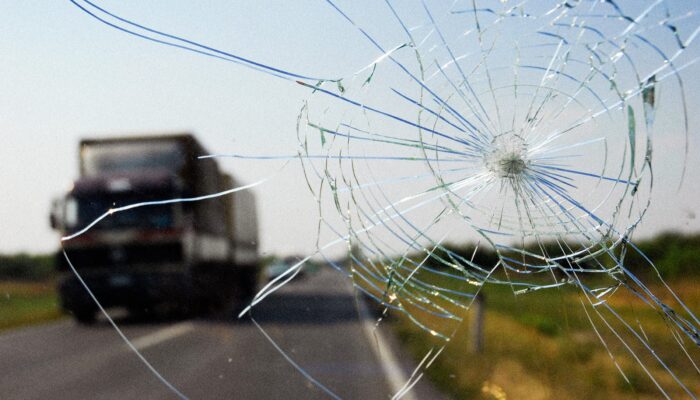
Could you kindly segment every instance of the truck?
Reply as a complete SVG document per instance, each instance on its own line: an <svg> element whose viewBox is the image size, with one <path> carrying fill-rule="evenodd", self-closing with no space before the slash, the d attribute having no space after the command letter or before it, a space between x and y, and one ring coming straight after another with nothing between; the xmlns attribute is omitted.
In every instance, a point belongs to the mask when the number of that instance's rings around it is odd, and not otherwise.
<svg viewBox="0 0 700 400"><path fill-rule="evenodd" d="M258 252L258 231L255 198L249 190L193 201L237 186L233 176L221 171L215 158L199 158L208 153L192 134L177 134L86 139L79 141L79 176L68 192L53 201L50 216L51 226L65 236L81 231L109 210L133 204L175 199L186 200L147 205L109 214L82 234L62 242L62 250L57 253L56 264L60 274L58 291L62 308L81 323L94 323L98 309L85 287L89 288L103 307L123 307L133 314L165 309L192 313L241 305L255 294L261 271Z"/></svg>

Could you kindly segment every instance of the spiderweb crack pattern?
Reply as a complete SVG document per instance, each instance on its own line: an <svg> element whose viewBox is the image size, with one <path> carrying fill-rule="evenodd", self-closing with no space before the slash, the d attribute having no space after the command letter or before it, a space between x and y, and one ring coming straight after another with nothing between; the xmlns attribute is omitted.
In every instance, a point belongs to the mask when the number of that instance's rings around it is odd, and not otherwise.
<svg viewBox="0 0 700 400"><path fill-rule="evenodd" d="M630 291L665 319L674 335L681 333L694 344L698 343L698 320L674 294L670 295L685 315L674 312L624 265L626 252L639 252L629 240L650 206L652 183L652 145L659 87L669 87L666 100L681 105L676 122L688 134L685 93L679 71L695 60L682 56L697 34L697 21L682 33L676 21L696 18L694 11L672 18L679 4L661 1L630 4L607 1L552 2L487 2L465 1L446 8L422 2L422 15L402 13L389 2L397 25L404 29L406 43L388 51L363 26L355 25L384 56L350 79L335 82L319 81L302 112L300 134L308 177L332 194L336 209L323 217L325 224L356 248L350 273L357 289L389 310L401 313L431 335L450 341L475 296L485 284L510 286L516 294L571 285L581 290L582 304L595 329L610 332L640 364L662 394L667 394L662 384L642 362L638 352L649 354L687 394L694 396L653 348L643 330L621 316L606 300L620 288ZM445 241L460 231L472 232L481 239L470 259L452 250ZM481 248L496 252L497 262L488 265L474 261ZM307 157L326 154L328 160L321 168ZM346 229L338 229L337 215ZM441 286L436 281L459 282Z"/></svg>
<svg viewBox="0 0 700 400"><path fill-rule="evenodd" d="M332 0L325 2L377 51L375 60L348 78L326 79L278 68L147 27L115 15L89 1L70 1L105 24L141 38L240 65L305 86L310 92L300 112L298 124L299 152L293 156L223 154L215 156L264 159L297 158L302 162L309 187L319 204L321 228L338 238L317 248L323 257L332 246L346 246L352 262L334 266L351 278L355 287L389 312L402 314L427 333L449 343L475 297L486 284L508 286L517 295L565 286L579 290L581 306L606 350L623 374L607 337L617 342L622 352L634 358L662 395L669 397L668 386L675 386L694 399L694 393L653 345L640 324L617 311L608 301L619 289L632 294L661 317L693 369L700 374L689 346L700 345L700 322L656 272L663 293L655 293L624 264L628 253L639 253L654 272L654 264L630 241L652 202L652 156L675 157L652 149L658 118L668 119L688 141L688 108L682 71L698 61L692 50L700 29L697 6L678 0L615 1L611 0L503 1L456 0L453 4L385 1L382 5L389 18L382 26L365 26ZM290 280L299 272L307 258L258 292L252 307ZM447 243L466 234L478 241L469 255L454 252ZM428 366L443 348L430 351L418 369ZM483 262L482 252L494 253L495 262ZM325 197L331 197L332 208L326 207Z"/></svg>

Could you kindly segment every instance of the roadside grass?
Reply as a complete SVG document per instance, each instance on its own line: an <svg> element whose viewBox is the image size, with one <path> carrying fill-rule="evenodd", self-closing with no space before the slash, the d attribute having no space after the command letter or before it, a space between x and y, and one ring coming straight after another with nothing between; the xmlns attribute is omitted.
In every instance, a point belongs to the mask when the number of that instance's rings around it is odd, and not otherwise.
<svg viewBox="0 0 700 400"><path fill-rule="evenodd" d="M600 316L589 306L587 311L614 358L609 354L594 330L582 305L587 300L574 288L549 289L515 296L510 287L483 287L486 299L483 352L469 353L469 311L443 352L426 371L429 378L442 390L456 399L577 399L600 398L631 399L654 399L662 397L661 391L625 348L632 348L641 361L671 398L684 398L688 397L650 352L633 338L634 333L609 312L599 308ZM610 306L629 323L634 332L643 335L668 366L693 393L700 393L700 375L681 349L664 319L628 292L620 290L609 298ZM400 339L417 362L432 348L446 344L422 330L406 318L397 315L390 320ZM692 310L700 310L700 279L694 278L669 284ZM685 339L685 348L693 359L700 359L700 352L694 344ZM436 317L424 316L422 322L431 327L438 327L445 322ZM624 343L618 339L608 324L624 338ZM663 293L663 287L651 287L655 293ZM619 373L616 362L625 375Z"/></svg>
<svg viewBox="0 0 700 400"><path fill-rule="evenodd" d="M23 326L30 325L61 318L62 316L59 306L59 302L55 287L54 281L33 282L15 281L0 281L0 331Z"/></svg>

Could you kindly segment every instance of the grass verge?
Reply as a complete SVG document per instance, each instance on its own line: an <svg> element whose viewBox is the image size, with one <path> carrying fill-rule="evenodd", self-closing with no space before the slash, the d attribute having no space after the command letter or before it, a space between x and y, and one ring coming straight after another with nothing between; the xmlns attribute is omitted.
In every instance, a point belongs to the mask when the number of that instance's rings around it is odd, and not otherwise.
<svg viewBox="0 0 700 400"><path fill-rule="evenodd" d="M683 398L687 396L649 351L634 343L624 326L616 322L613 315L598 316L589 308L594 323L614 357L615 363L593 329L581 304L581 297L575 289L544 290L515 297L508 287L485 287L486 307L484 330L485 346L481 353L469 353L469 320L468 315L444 351L426 371L429 378L444 392L456 399L530 399L537 400L560 399L656 399L662 396L656 385L606 325L607 322L625 337L625 342L638 354L641 361L671 398ZM630 294L622 291L609 298L609 304L637 331L642 333L675 374L695 393L700 393L700 378L676 342L663 318L643 305ZM427 334L406 318L397 316L390 321L404 345L418 362L434 346L440 347L444 342ZM700 310L700 281L691 279L671 285L692 310ZM687 340L684 345L694 360L700 359L700 350ZM437 320L423 322L428 326L440 326ZM616 362L625 375L619 373Z"/></svg>
<svg viewBox="0 0 700 400"><path fill-rule="evenodd" d="M0 281L0 331L23 326L30 325L52 320L58 319L62 317L60 310L58 298L54 281L36 282L6 281Z"/></svg>

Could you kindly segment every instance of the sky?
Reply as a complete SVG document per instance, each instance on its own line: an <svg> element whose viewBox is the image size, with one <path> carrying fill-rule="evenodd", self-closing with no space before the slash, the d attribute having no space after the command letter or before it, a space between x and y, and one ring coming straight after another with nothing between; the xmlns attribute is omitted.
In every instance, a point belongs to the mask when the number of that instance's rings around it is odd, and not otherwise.
<svg viewBox="0 0 700 400"><path fill-rule="evenodd" d="M230 63L151 43L109 28L87 16L68 1L46 1L0 2L3 25L0 41L0 76L0 131L2 135L0 181L3 189L0 193L0 253L54 251L58 246L58 235L49 228L48 215L51 199L64 193L78 174L78 142L81 138L182 131L193 132L211 153L234 153L256 155L295 155L298 145L295 128L299 111L309 91L294 83ZM281 68L322 77L350 76L380 55L358 33L323 1L203 2L194 7L187 1L101 1L102 5L142 23ZM318 209L305 183L298 162L221 160L222 167L246 184L271 176L270 180L256 188L261 226L261 250L266 254L307 254L315 249ZM700 188L697 177L700 167L698 154L700 118L691 111L691 133L688 164L682 188L678 190L680 170L679 155L655 166L655 186L652 206L639 232L642 237L666 230L700 231ZM351 15L360 16L364 25L380 30L387 17L386 11L365 13L357 2L343 2ZM686 79L690 111L698 109L700 85L697 79ZM679 137L662 132L656 139L656 151L661 154L666 147L678 149ZM700 70L697 66L683 72L686 77L696 76Z"/></svg>

